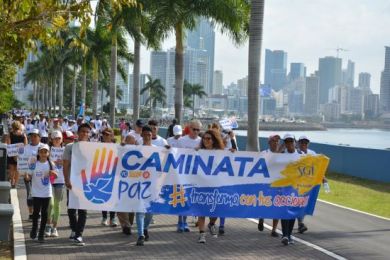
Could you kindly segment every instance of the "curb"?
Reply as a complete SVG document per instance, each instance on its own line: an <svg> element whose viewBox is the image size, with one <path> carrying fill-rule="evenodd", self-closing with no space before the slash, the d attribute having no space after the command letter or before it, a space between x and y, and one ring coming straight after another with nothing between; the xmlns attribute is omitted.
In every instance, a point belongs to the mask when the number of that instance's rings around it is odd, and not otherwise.
<svg viewBox="0 0 390 260"><path fill-rule="evenodd" d="M11 202L14 208L14 213L12 218L13 222L13 226L14 250L14 259L17 260L26 260L27 258L26 253L26 249L25 240L22 221L20 211L19 202L17 193L17 189L12 189L10 190L11 196Z"/></svg>

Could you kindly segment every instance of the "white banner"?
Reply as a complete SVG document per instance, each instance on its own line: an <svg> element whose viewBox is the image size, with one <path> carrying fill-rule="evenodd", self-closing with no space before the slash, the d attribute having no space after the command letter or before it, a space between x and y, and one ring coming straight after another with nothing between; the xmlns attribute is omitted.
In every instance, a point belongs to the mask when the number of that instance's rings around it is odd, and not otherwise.
<svg viewBox="0 0 390 260"><path fill-rule="evenodd" d="M17 143L15 144L8 144L7 147L7 156L9 157L13 157L22 155L24 152L24 143Z"/></svg>

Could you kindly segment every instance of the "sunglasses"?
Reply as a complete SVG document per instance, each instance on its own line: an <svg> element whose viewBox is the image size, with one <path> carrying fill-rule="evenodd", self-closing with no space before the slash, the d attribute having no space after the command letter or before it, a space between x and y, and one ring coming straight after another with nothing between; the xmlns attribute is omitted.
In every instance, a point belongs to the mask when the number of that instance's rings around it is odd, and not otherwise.
<svg viewBox="0 0 390 260"><path fill-rule="evenodd" d="M192 128L193 131L200 131L200 129L198 128Z"/></svg>

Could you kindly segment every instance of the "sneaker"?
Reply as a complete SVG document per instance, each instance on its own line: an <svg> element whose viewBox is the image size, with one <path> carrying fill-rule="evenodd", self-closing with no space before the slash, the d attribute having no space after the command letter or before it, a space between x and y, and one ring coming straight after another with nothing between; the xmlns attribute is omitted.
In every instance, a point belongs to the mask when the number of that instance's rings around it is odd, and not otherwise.
<svg viewBox="0 0 390 260"><path fill-rule="evenodd" d="M190 229L187 223L184 223L183 228L185 233L186 232L190 232Z"/></svg>
<svg viewBox="0 0 390 260"><path fill-rule="evenodd" d="M309 229L307 227L304 223L300 223L298 227L298 231L301 235L302 234Z"/></svg>
<svg viewBox="0 0 390 260"><path fill-rule="evenodd" d="M117 227L118 226L117 221L115 218L111 220L110 221L110 226L113 227Z"/></svg>
<svg viewBox="0 0 390 260"><path fill-rule="evenodd" d="M51 237L58 237L59 236L58 233L57 228L52 228L51 231Z"/></svg>
<svg viewBox="0 0 390 260"><path fill-rule="evenodd" d="M225 234L225 231L223 226L220 226L218 232L219 236L220 234L221 236Z"/></svg>
<svg viewBox="0 0 390 260"><path fill-rule="evenodd" d="M263 231L264 229L264 219L259 219L258 225L258 229L259 231Z"/></svg>
<svg viewBox="0 0 390 260"><path fill-rule="evenodd" d="M73 242L75 238L75 233L76 232L72 231L69 237L69 240Z"/></svg>
<svg viewBox="0 0 390 260"><path fill-rule="evenodd" d="M85 246L85 242L84 244L83 240L81 236L74 238L74 244L78 246Z"/></svg>
<svg viewBox="0 0 390 260"><path fill-rule="evenodd" d="M206 234L204 231L202 234L201 232L198 240L198 244L199 243L205 244L206 242Z"/></svg>
<svg viewBox="0 0 390 260"><path fill-rule="evenodd" d="M275 238L279 237L279 234L275 231L271 231L271 236L273 237L277 237Z"/></svg>
<svg viewBox="0 0 390 260"><path fill-rule="evenodd" d="M52 232L52 230L51 226L47 225L49 226L46 226L45 231L44 235L45 233L45 237L50 237Z"/></svg>
<svg viewBox="0 0 390 260"><path fill-rule="evenodd" d="M295 242L291 236L289 237L288 238L288 244L295 244Z"/></svg>
<svg viewBox="0 0 390 260"><path fill-rule="evenodd" d="M38 243L44 243L45 241L43 235L42 237L38 237L38 241L37 239Z"/></svg>
<svg viewBox="0 0 390 260"><path fill-rule="evenodd" d="M149 234L147 229L144 229L144 241L149 241Z"/></svg>
<svg viewBox="0 0 390 260"><path fill-rule="evenodd" d="M101 225L104 226L108 226L108 222L106 218L102 218Z"/></svg>
<svg viewBox="0 0 390 260"><path fill-rule="evenodd" d="M123 227L122 230L123 233L127 235L131 235L131 227Z"/></svg>
<svg viewBox="0 0 390 260"><path fill-rule="evenodd" d="M136 244L136 246L144 246L145 237L143 236L139 236L141 237L138 237Z"/></svg>
<svg viewBox="0 0 390 260"><path fill-rule="evenodd" d="M288 237L286 237L284 236L281 241L282 243L283 244L287 246L289 244L289 240Z"/></svg>
<svg viewBox="0 0 390 260"><path fill-rule="evenodd" d="M210 232L211 235L213 236L217 236L217 228L215 224L208 224L208 228Z"/></svg>
<svg viewBox="0 0 390 260"><path fill-rule="evenodd" d="M177 226L177 232L179 233L183 233L184 231L184 227L182 223L178 223Z"/></svg>

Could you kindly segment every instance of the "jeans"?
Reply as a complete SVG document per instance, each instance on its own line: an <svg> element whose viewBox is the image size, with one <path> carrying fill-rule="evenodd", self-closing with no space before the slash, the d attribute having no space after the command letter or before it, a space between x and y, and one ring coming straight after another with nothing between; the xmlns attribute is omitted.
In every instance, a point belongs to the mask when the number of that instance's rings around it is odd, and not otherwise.
<svg viewBox="0 0 390 260"><path fill-rule="evenodd" d="M87 216L87 210L78 209L70 209L68 208L67 212L68 214L70 227L73 232L75 232L75 237L81 237L85 227ZM68 206L69 198L69 191L67 191L67 200L68 198L67 204Z"/></svg>
<svg viewBox="0 0 390 260"><path fill-rule="evenodd" d="M137 212L136 215L136 219L138 236L144 236L144 232L145 228L147 230L150 224L151 220L153 216L151 213L147 213Z"/></svg>
<svg viewBox="0 0 390 260"><path fill-rule="evenodd" d="M115 218L116 212L114 212L110 211L110 220L114 220ZM107 211L102 211L102 218L107 219Z"/></svg>
<svg viewBox="0 0 390 260"><path fill-rule="evenodd" d="M295 218L293 219L282 219L281 221L282 231L283 237L287 237L290 238L292 233L295 222Z"/></svg>
<svg viewBox="0 0 390 260"><path fill-rule="evenodd" d="M45 227L47 222L47 212L51 197L46 198L34 197L33 198L33 214L32 233L35 235L37 231L38 227L38 219L40 214L41 216L41 221L38 236L39 238L43 238L44 236Z"/></svg>
<svg viewBox="0 0 390 260"><path fill-rule="evenodd" d="M299 226L300 225L302 225L304 220L304 215L303 217L297 218Z"/></svg>

